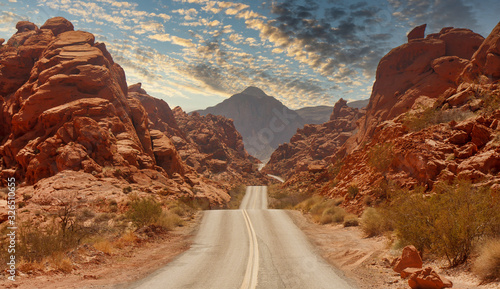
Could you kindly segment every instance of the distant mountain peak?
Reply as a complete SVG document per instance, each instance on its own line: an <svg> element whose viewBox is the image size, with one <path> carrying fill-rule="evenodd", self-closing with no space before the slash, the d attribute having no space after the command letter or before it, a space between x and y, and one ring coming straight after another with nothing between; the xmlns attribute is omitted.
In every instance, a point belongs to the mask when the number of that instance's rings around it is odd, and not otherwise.
<svg viewBox="0 0 500 289"><path fill-rule="evenodd" d="M251 86L250 86L243 91L240 93L243 94L250 95L258 97L263 97L268 95L264 92L264 91L257 87Z"/></svg>

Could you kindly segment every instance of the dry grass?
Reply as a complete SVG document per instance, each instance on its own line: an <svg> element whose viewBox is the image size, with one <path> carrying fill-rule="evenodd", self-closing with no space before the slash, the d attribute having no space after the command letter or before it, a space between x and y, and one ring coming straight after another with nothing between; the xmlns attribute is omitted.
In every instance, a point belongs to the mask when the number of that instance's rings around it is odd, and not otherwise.
<svg viewBox="0 0 500 289"><path fill-rule="evenodd" d="M55 270L58 271L65 273L69 273L73 270L73 266L72 262L65 254L61 253L57 253L49 257L48 260Z"/></svg>
<svg viewBox="0 0 500 289"><path fill-rule="evenodd" d="M113 244L114 247L119 249L123 248L127 246L133 245L136 243L137 239L137 237L135 233L131 231L124 233L121 237L116 240Z"/></svg>
<svg viewBox="0 0 500 289"><path fill-rule="evenodd" d="M113 243L109 241L111 240L105 239L101 239L97 241L93 244L94 248L106 254L110 255L114 252Z"/></svg>
<svg viewBox="0 0 500 289"><path fill-rule="evenodd" d="M358 216L352 214L348 214L344 217L343 226L346 227L352 227L359 226L359 220Z"/></svg>
<svg viewBox="0 0 500 289"><path fill-rule="evenodd" d="M488 282L498 280L500 280L500 239L494 239L486 242L484 244L480 249L479 257L475 260L473 268L474 273L481 277L484 282Z"/></svg>
<svg viewBox="0 0 500 289"><path fill-rule="evenodd" d="M366 208L361 217L360 224L363 231L367 237L372 237L381 235L389 229L389 226L385 219L378 209L372 208Z"/></svg>
<svg viewBox="0 0 500 289"><path fill-rule="evenodd" d="M320 196L314 196L307 199L298 204L295 208L300 210L304 212L310 213L314 221L323 224L336 223L340 223L344 222L344 219L347 214L344 209L338 206L342 201L338 199L326 199Z"/></svg>
<svg viewBox="0 0 500 289"><path fill-rule="evenodd" d="M164 211L158 219L155 224L160 226L167 230L172 230L177 227L182 225L183 221L181 217L175 213L174 213L170 211Z"/></svg>

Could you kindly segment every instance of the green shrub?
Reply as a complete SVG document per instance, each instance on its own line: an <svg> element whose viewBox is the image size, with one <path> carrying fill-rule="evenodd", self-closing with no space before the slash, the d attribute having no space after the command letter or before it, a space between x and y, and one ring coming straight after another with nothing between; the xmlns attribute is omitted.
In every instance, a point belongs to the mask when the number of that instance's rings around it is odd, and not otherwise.
<svg viewBox="0 0 500 289"><path fill-rule="evenodd" d="M430 126L435 125L442 123L446 123L452 121L461 121L473 116L473 113L469 111L470 112L462 111L460 108L443 110L439 108L435 107L431 107L424 109L421 113L413 114L407 113L403 122L403 124L407 127L412 131L419 131Z"/></svg>
<svg viewBox="0 0 500 289"><path fill-rule="evenodd" d="M492 196L491 191L488 187L475 187L467 182L461 181L454 184L441 183L435 187L436 194L429 196L423 195L424 190L420 188L412 192L406 192L402 191L392 199L387 211L387 216L394 226L398 237L403 243L415 245L419 251L429 250L440 256L446 257L450 267L464 263L468 258L476 241L483 237L491 234L500 225L500 208L499 201Z"/></svg>
<svg viewBox="0 0 500 289"><path fill-rule="evenodd" d="M500 280L500 239L495 239L485 242L482 246L478 257L475 261L473 267L473 271L485 282L491 281Z"/></svg>
<svg viewBox="0 0 500 289"><path fill-rule="evenodd" d="M126 213L127 216L138 228L152 224L154 224L162 214L162 209L161 204L157 202L154 198L138 198L131 201L130 205L130 209Z"/></svg>
<svg viewBox="0 0 500 289"><path fill-rule="evenodd" d="M348 187L348 189L347 193L350 199L354 199L357 195L359 192L359 187L357 185L353 184Z"/></svg>
<svg viewBox="0 0 500 289"><path fill-rule="evenodd" d="M374 146L369 150L368 155L368 164L384 175L387 173L394 158L393 147L393 143L381 143L383 144L378 144Z"/></svg>

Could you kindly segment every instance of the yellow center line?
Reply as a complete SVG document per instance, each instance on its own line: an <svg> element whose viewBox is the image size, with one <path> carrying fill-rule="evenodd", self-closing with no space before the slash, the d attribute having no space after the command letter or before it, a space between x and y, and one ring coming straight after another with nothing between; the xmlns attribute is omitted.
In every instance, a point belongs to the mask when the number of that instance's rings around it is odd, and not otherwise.
<svg viewBox="0 0 500 289"><path fill-rule="evenodd" d="M251 221L246 210L241 210L246 224L247 230L249 234L249 255L245 274L242 285L241 285L240 289L255 289L257 285L257 281L259 266L259 254L257 238Z"/></svg>

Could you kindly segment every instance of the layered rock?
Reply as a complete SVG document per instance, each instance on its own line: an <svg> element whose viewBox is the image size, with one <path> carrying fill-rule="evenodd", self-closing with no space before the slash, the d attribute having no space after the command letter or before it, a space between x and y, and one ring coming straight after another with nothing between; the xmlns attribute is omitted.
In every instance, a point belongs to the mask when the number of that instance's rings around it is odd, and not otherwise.
<svg viewBox="0 0 500 289"><path fill-rule="evenodd" d="M382 58L377 68L376 79L365 118L360 123L360 130L356 140L358 144L365 142L372 136L377 125L382 122L393 118L410 110L418 97L425 96L435 99L446 93L452 93L458 86L457 80L462 71L469 62L473 54L483 42L484 38L468 29L444 28L438 33L429 35L425 38L414 37L407 43L395 48ZM417 29L421 35L423 27Z"/></svg>
<svg viewBox="0 0 500 289"><path fill-rule="evenodd" d="M210 114L203 116L196 112L189 115L183 111L179 106L172 111L181 131L186 137L176 136L172 138L176 147L179 151L182 159L199 173L205 176L218 181L232 183L244 183L249 184L266 183L264 176L256 170L259 160L249 155L245 149L242 137L236 129L232 120L224 117Z"/></svg>
<svg viewBox="0 0 500 289"><path fill-rule="evenodd" d="M489 51L493 51L498 34L500 24L481 45L481 37L467 29L444 28L440 33L432 34L424 38L414 38L408 43L393 50L381 60L377 72L377 78L366 114L358 122L360 131L341 146L322 170L312 170L290 175L284 186L294 190L320 193L331 198L344 197L343 205L351 212L361 213L366 205L383 201L390 189L387 185L412 189L420 185L431 192L439 182L452 182L459 179L471 181L474 185L491 187L494 191L500 189L500 146L498 140L500 136L500 88L492 75L485 75L484 65ZM359 191L355 196L348 193L353 186ZM284 164L287 158L283 157L274 168ZM327 135L320 132L311 136L319 138Z"/></svg>
<svg viewBox="0 0 500 289"><path fill-rule="evenodd" d="M186 142L190 132L181 131L171 110L164 101L151 97L138 85L127 87L124 71L113 59L103 43L96 43L93 34L82 31L74 31L73 25L63 17L50 18L40 29L33 23L22 21L15 27L19 30L0 49L0 174L3 182L12 176L36 192L41 188L36 185L43 180L55 180L72 172L72 178L91 179L93 183L115 179L117 184L126 185L143 192L154 192L175 197L183 196L206 199L211 205L220 206L230 199L226 192L229 184L216 182L224 178L210 180L199 174L211 175L185 164L176 146L179 139ZM203 165L213 162L212 168L222 174L237 175L239 180L255 171L241 141L241 136L235 131L231 121L222 118L212 120L210 131L216 131L213 127L220 126L216 141L235 151L242 169L226 171L236 154L232 152L225 155L215 147L198 146L195 141L189 143L197 153L204 150ZM85 188L89 184L74 182L73 187ZM223 154L227 159L227 166L218 163ZM53 183L48 181L47 186Z"/></svg>
<svg viewBox="0 0 500 289"><path fill-rule="evenodd" d="M356 121L363 115L364 111L349 107L344 99L340 99L335 105L328 122L318 125L305 125L303 129L298 129L296 134L292 137L289 143L282 144L278 148L271 156L270 160L264 168L263 171L270 174L288 177L298 172L311 170L312 171L321 171L321 167L325 165L329 162L329 158L336 153L341 146L352 136L356 126Z"/></svg>

